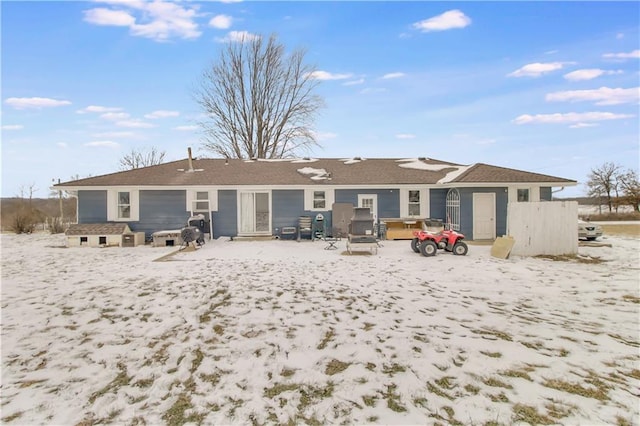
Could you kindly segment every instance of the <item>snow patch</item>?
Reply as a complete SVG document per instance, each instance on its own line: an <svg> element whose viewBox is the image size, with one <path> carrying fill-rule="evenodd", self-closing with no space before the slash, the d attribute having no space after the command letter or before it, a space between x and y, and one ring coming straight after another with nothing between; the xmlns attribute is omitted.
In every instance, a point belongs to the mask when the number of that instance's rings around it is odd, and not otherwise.
<svg viewBox="0 0 640 426"><path fill-rule="evenodd" d="M474 165L470 165L468 166L453 166L457 169L455 170L450 172L444 177L437 182L438 183L440 184L447 183L451 182L461 175L473 166Z"/></svg>
<svg viewBox="0 0 640 426"><path fill-rule="evenodd" d="M343 159L339 160L342 161L345 165L354 164L364 161L365 160L359 157L355 157L353 158Z"/></svg>
<svg viewBox="0 0 640 426"><path fill-rule="evenodd" d="M404 159L396 161L400 162L405 162L398 167L407 168L421 170L438 171L449 168L458 167L448 164L428 164L418 159Z"/></svg>
<svg viewBox="0 0 640 426"><path fill-rule="evenodd" d="M308 167L296 170L301 174L305 175L309 175L311 180L326 180L330 178L329 174L327 172L325 169L320 169Z"/></svg>

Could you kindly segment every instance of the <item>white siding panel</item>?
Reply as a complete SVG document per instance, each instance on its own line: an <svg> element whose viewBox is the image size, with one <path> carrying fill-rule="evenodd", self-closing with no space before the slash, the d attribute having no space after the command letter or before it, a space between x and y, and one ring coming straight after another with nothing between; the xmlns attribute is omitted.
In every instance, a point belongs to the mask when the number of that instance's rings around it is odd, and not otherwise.
<svg viewBox="0 0 640 426"><path fill-rule="evenodd" d="M578 250L578 203L574 201L557 201L555 202L510 202L508 206L507 233L514 238L515 243L511 254L523 256L546 255L576 254Z"/></svg>

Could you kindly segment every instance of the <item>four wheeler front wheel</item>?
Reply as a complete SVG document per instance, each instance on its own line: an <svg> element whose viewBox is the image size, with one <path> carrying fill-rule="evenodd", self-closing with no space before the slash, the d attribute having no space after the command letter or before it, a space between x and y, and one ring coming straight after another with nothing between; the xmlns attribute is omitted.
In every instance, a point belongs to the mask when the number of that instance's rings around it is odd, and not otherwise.
<svg viewBox="0 0 640 426"><path fill-rule="evenodd" d="M428 257L435 256L438 249L436 243L430 240L425 240L420 243L420 251L422 255Z"/></svg>
<svg viewBox="0 0 640 426"><path fill-rule="evenodd" d="M466 255L468 251L468 247L467 244L461 241L457 241L454 245L452 249L453 254L456 255Z"/></svg>
<svg viewBox="0 0 640 426"><path fill-rule="evenodd" d="M416 253L419 253L420 251L420 240L417 238L413 238L411 242L411 246L412 250Z"/></svg>

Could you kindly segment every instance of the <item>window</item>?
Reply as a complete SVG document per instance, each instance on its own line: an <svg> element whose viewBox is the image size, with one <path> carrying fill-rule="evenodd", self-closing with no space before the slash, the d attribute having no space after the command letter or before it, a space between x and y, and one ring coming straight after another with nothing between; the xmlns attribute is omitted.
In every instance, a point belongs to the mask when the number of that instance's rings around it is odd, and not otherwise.
<svg viewBox="0 0 640 426"><path fill-rule="evenodd" d="M313 208L316 209L325 209L326 207L326 198L325 191L314 191L313 194Z"/></svg>
<svg viewBox="0 0 640 426"><path fill-rule="evenodd" d="M194 211L209 211L209 193L206 191L199 191L197 192L196 193L196 198Z"/></svg>
<svg viewBox="0 0 640 426"><path fill-rule="evenodd" d="M328 189L323 186L322 187L308 188L304 189L304 211L329 211L335 201L334 189Z"/></svg>
<svg viewBox="0 0 640 426"><path fill-rule="evenodd" d="M408 199L408 216L420 216L420 190L409 190Z"/></svg>
<svg viewBox="0 0 640 426"><path fill-rule="evenodd" d="M424 218L429 216L429 189L425 188L421 189L414 187L412 188L401 188L398 193L399 199L399 211L400 217L413 218Z"/></svg>
<svg viewBox="0 0 640 426"><path fill-rule="evenodd" d="M99 245L106 245L107 243L107 237L105 236L99 236Z"/></svg>
<svg viewBox="0 0 640 426"><path fill-rule="evenodd" d="M135 189L123 188L119 188L115 189L111 189L107 191L107 221L134 222L139 220L139 213L140 191Z"/></svg>
<svg viewBox="0 0 640 426"><path fill-rule="evenodd" d="M88 243L88 237L86 236L81 236L80 239L80 245L82 245L84 243Z"/></svg>
<svg viewBox="0 0 640 426"><path fill-rule="evenodd" d="M196 212L207 213L217 211L218 194L216 190L200 187L202 188L195 188L186 190L186 212Z"/></svg>
<svg viewBox="0 0 640 426"><path fill-rule="evenodd" d="M529 200L529 189L527 188L523 189L517 189L517 201L520 202L528 202Z"/></svg>
<svg viewBox="0 0 640 426"><path fill-rule="evenodd" d="M118 192L117 197L117 214L118 219L129 219L131 216L131 211L130 192Z"/></svg>

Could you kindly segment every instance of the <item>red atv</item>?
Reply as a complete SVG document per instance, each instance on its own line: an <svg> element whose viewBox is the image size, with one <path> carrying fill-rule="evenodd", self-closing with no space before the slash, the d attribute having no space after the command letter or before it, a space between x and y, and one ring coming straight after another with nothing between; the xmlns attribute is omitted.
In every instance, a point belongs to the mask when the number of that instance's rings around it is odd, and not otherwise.
<svg viewBox="0 0 640 426"><path fill-rule="evenodd" d="M433 233L423 230L413 232L414 237L411 242L411 247L414 252L420 253L424 256L435 256L439 248L451 252L455 255L466 255L468 251L468 245L463 241L464 235L453 230L444 230L437 233Z"/></svg>

